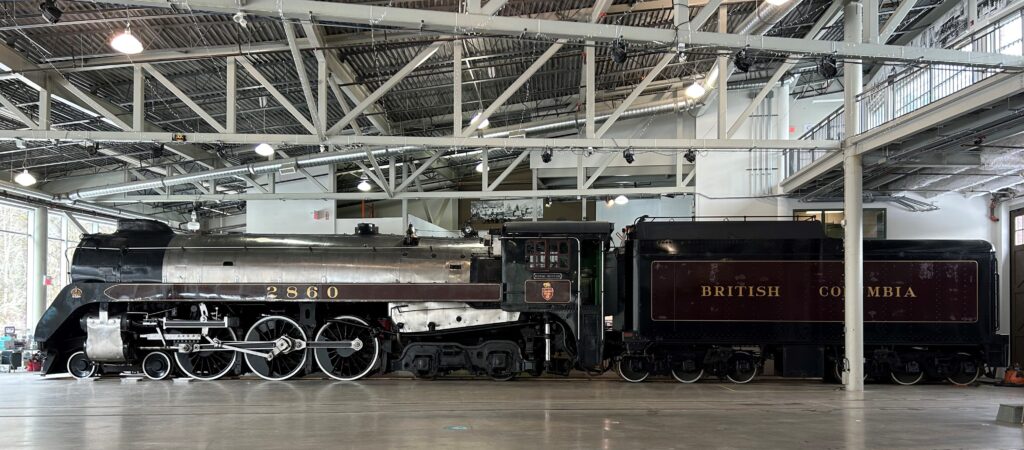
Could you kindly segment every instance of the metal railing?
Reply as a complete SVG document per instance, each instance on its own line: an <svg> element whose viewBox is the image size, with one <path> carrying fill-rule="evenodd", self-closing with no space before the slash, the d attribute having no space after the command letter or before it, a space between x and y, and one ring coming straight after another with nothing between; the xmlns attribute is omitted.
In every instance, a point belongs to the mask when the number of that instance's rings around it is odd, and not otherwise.
<svg viewBox="0 0 1024 450"><path fill-rule="evenodd" d="M898 72L893 67L885 77L875 77L877 82L857 97L856 105L860 116L860 134L869 131L958 92L976 83L1002 71L998 69L986 69L945 65L908 66ZM956 41L944 47L964 51L995 52L1010 55L1024 56L1024 9L1019 9L1006 15L998 21ZM841 106L798 138L804 140L824 139L831 140L841 140L845 138L844 106ZM789 149L783 152L785 179L830 153L824 150Z"/></svg>

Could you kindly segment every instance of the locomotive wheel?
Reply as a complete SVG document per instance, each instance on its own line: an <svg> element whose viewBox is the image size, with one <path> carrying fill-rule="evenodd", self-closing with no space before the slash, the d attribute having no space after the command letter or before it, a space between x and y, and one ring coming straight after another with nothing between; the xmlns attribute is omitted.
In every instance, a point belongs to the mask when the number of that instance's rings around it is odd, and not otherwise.
<svg viewBox="0 0 1024 450"><path fill-rule="evenodd" d="M305 365L307 354L306 350L295 350L291 348L285 348L270 359L260 356L246 353L244 357L251 370L261 378L272 381L279 381L288 379L299 373ZM283 316L269 316L261 319L254 324L246 334L245 341L250 342L276 342L286 344L298 341L306 342L306 335L301 326L291 319Z"/></svg>
<svg viewBox="0 0 1024 450"><path fill-rule="evenodd" d="M225 350L210 350L212 351L189 352L175 352L175 359L179 367L184 374L194 379L205 381L211 381L223 377L233 369L237 360L237 352ZM238 341L235 332L229 328L210 328L207 334L211 338L223 341ZM178 333L178 331L168 330L168 334Z"/></svg>
<svg viewBox="0 0 1024 450"><path fill-rule="evenodd" d="M843 384L843 379L842 374L844 371L844 364L841 360L837 360L832 364L833 374L836 380L839 384ZM867 381L869 377L868 372L868 368L866 364L865 366L862 378L863 380Z"/></svg>
<svg viewBox="0 0 1024 450"><path fill-rule="evenodd" d="M67 372L73 377L77 379L86 379L92 377L95 373L96 369L96 365L89 359L84 351L78 351L70 356L67 362Z"/></svg>
<svg viewBox="0 0 1024 450"><path fill-rule="evenodd" d="M691 360L687 360L680 364L673 366L670 371L672 377L679 382L689 384L694 383L700 380L704 374L704 370L697 367L696 363Z"/></svg>
<svg viewBox="0 0 1024 450"><path fill-rule="evenodd" d="M922 381L924 377L924 372L916 361L908 361L899 366L894 366L890 371L890 376L893 381L898 384L907 386L916 384Z"/></svg>
<svg viewBox="0 0 1024 450"><path fill-rule="evenodd" d="M623 357L617 364L617 371L621 378L632 383L639 383L645 381L650 375L650 371L643 367L643 360L635 357Z"/></svg>
<svg viewBox="0 0 1024 450"><path fill-rule="evenodd" d="M744 384L753 380L757 374L757 364L755 358L749 352L737 351L732 354L727 362L728 366L726 377L729 381L739 384Z"/></svg>
<svg viewBox="0 0 1024 450"><path fill-rule="evenodd" d="M379 340L373 333L366 321L357 317L349 316L340 316L322 326L315 336L315 341L338 341L360 339L364 346L359 350L340 348L320 348L314 349L315 360L323 373L334 379L342 381L353 381L368 375L375 369L379 358L380 350Z"/></svg>
<svg viewBox="0 0 1024 450"><path fill-rule="evenodd" d="M155 351L146 355L143 360L141 367L144 374L148 379L155 380L162 380L168 378L173 371L173 365L170 358L165 352Z"/></svg>
<svg viewBox="0 0 1024 450"><path fill-rule="evenodd" d="M946 379L951 383L960 386L966 386L974 383L980 376L982 372L982 365L978 363L970 354L961 352L955 355L951 368L953 371Z"/></svg>

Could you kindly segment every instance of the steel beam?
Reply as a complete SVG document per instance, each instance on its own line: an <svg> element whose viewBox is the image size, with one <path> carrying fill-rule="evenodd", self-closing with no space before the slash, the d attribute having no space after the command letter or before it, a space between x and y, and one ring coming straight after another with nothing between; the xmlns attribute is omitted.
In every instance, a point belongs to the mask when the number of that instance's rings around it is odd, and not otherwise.
<svg viewBox="0 0 1024 450"><path fill-rule="evenodd" d="M718 11L719 6L722 4L722 0L710 0L704 5L693 19L687 22L686 31L692 31L699 30L707 21L711 15ZM690 8L696 6L692 0L689 4Z"/></svg>
<svg viewBox="0 0 1024 450"><path fill-rule="evenodd" d="M226 128L222 125L202 108L197 104L185 93L175 85L160 72L152 66L147 64L140 65L176 97L180 100L208 124L217 131L223 133L227 132Z"/></svg>
<svg viewBox="0 0 1024 450"><path fill-rule="evenodd" d="M243 66L249 74L269 92L277 101L284 108L305 128L311 133L317 133L316 127L262 74L246 57L235 57L236 61Z"/></svg>
<svg viewBox="0 0 1024 450"><path fill-rule="evenodd" d="M478 138L403 136L330 136L323 140L314 135L306 134L275 134L187 133L183 136L191 143L257 144L264 143L284 145L315 146L322 144L337 146L394 146L406 149L425 147L481 147L577 149L587 147L617 149L633 148L639 151L656 149L682 152L692 148L705 149L813 149L832 150L840 148L839 141L825 140L736 139L614 138L589 139L581 138ZM71 141L173 143L175 134L166 132L82 131L48 130L0 130L0 140L10 140L23 139L27 141ZM326 152L308 156L315 157L333 154L337 152Z"/></svg>
<svg viewBox="0 0 1024 450"><path fill-rule="evenodd" d="M589 189L597 180L613 160L618 156L617 153L608 153L602 160L600 164L596 169L594 173L582 184L581 189Z"/></svg>
<svg viewBox="0 0 1024 450"><path fill-rule="evenodd" d="M601 126L594 137L601 138L614 124L622 113L633 104L633 103L672 60L676 58L676 54L666 54L648 74L616 109L608 119ZM588 114L588 124L593 120L592 116ZM591 99L588 94L588 107L590 104Z"/></svg>
<svg viewBox="0 0 1024 450"><path fill-rule="evenodd" d="M10 112L20 121L27 126L34 129L40 129L39 125L18 108L13 102L0 92L0 105Z"/></svg>
<svg viewBox="0 0 1024 450"><path fill-rule="evenodd" d="M879 31L878 36L878 42L881 43L887 42L915 5L917 0L901 0L897 7L892 13Z"/></svg>
<svg viewBox="0 0 1024 450"><path fill-rule="evenodd" d="M324 130L320 125L321 122L317 110L317 103L314 98L312 90L301 52L298 46L295 32L293 24L286 21L282 23L295 67L296 73L299 79L309 114L310 121L314 124L318 135L324 135Z"/></svg>
<svg viewBox="0 0 1024 450"><path fill-rule="evenodd" d="M462 65L463 43L459 40L453 42L453 112L452 116L453 126L452 136L462 132L463 111L462 113Z"/></svg>
<svg viewBox="0 0 1024 450"><path fill-rule="evenodd" d="M99 203L154 203L210 201L299 200L355 200L424 199L477 199L547 197L601 197L613 195L674 194L694 193L694 187L673 187L579 189L488 191L412 191L395 193L394 197L389 197L383 192L296 193L257 194L167 195L137 195L124 197L120 196L93 199Z"/></svg>
<svg viewBox="0 0 1024 450"><path fill-rule="evenodd" d="M519 36L525 34L555 38L589 40L608 42L620 39L639 42L668 44L676 41L677 30L560 21L472 14L348 3L341 9L336 3L307 0L248 0L241 8L235 0L188 0L189 10L233 14L241 10L250 14L304 20L332 21L350 23L368 23L378 26L390 26L417 30L427 28ZM921 62L1017 69L1024 69L1024 57L1016 56L933 48L891 46L858 42L838 42L679 30L678 39L683 44L740 50L744 48L793 54L835 54L837 58ZM159 8L170 8L177 4L161 0L93 0L97 3L122 4Z"/></svg>
<svg viewBox="0 0 1024 450"><path fill-rule="evenodd" d="M48 79L39 89L39 106L37 122L37 129L44 130L50 129L52 124L52 96L51 94Z"/></svg>
<svg viewBox="0 0 1024 450"><path fill-rule="evenodd" d="M413 182L417 180L422 173L439 158L446 152L442 150L438 150L425 162L417 168L414 171L408 178L403 179L403 182L394 190L393 194L396 195L403 193L406 188Z"/></svg>
<svg viewBox="0 0 1024 450"><path fill-rule="evenodd" d="M529 150L523 150L503 171L489 186L485 186L485 190L490 191L494 191L498 185L506 179L519 165L529 154Z"/></svg>
<svg viewBox="0 0 1024 450"><path fill-rule="evenodd" d="M145 77L144 70L142 65L137 65L133 67L133 93L132 114L133 118L132 127L132 131L144 131L145 117Z"/></svg>
<svg viewBox="0 0 1024 450"><path fill-rule="evenodd" d="M504 91L479 115L475 116L468 125L462 132L463 137L471 136L477 129L479 124L486 120L527 82L564 44L565 40L560 40L551 46L536 60Z"/></svg>
<svg viewBox="0 0 1024 450"><path fill-rule="evenodd" d="M233 58L226 58L226 92L225 92L226 106L225 119L226 123L225 127L228 133L237 133L237 61Z"/></svg>
<svg viewBox="0 0 1024 450"><path fill-rule="evenodd" d="M444 44L443 42L434 42L428 46L373 92L359 103L346 115L328 130L327 134L335 134L357 118L365 110L374 103L387 92L415 70L437 52Z"/></svg>

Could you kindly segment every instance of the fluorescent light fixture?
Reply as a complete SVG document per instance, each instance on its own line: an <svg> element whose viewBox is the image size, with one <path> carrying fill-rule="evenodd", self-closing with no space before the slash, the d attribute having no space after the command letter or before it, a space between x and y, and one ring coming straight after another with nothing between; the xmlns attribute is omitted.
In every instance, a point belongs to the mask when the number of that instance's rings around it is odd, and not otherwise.
<svg viewBox="0 0 1024 450"><path fill-rule="evenodd" d="M477 129L484 129L488 128L490 124L488 119L485 119L477 125ZM482 113L478 111L472 118L470 122L478 120L481 117Z"/></svg>
<svg viewBox="0 0 1024 450"><path fill-rule="evenodd" d="M686 96L692 99L696 99L701 97L705 95L706 89L699 82L695 82L687 87L684 92Z"/></svg>
<svg viewBox="0 0 1024 450"><path fill-rule="evenodd" d="M614 203L619 205L623 205L628 203L629 201L628 197L624 195L619 195L614 199Z"/></svg>
<svg viewBox="0 0 1024 450"><path fill-rule="evenodd" d="M372 186L370 185L366 179L361 179L357 187L358 190L363 192L367 192L371 190Z"/></svg>
<svg viewBox="0 0 1024 450"><path fill-rule="evenodd" d="M14 181L18 184L26 187L34 185L38 181L35 177L26 170L15 176Z"/></svg>
<svg viewBox="0 0 1024 450"><path fill-rule="evenodd" d="M142 43L131 33L130 26L128 26L123 33L116 36L111 40L110 45L114 50L124 54L132 55L141 53L144 49Z"/></svg>
<svg viewBox="0 0 1024 450"><path fill-rule="evenodd" d="M270 144L264 143L260 143L262 144L257 145L254 150L257 154L261 156L268 157L272 156L275 152L274 148Z"/></svg>

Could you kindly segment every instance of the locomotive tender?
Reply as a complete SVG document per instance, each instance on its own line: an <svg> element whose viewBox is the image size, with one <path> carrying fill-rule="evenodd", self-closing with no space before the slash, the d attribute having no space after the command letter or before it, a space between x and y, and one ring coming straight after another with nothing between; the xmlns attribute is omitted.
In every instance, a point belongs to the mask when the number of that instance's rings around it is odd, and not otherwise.
<svg viewBox="0 0 1024 450"><path fill-rule="evenodd" d="M503 381L521 374L567 374L574 369L601 373L614 361L622 378L638 383L652 374L668 374L687 384L711 375L739 383L751 381L769 358L782 376L831 376L842 371L842 241L826 238L818 222L703 222L642 218L626 230L623 248L611 247L612 224L601 222L518 222L505 224L500 234L488 239L442 239L379 235L371 224L361 224L355 236L261 235L178 235L160 222L122 220L116 233L85 236L72 257L71 284L63 288L36 326L36 340L46 354L44 374L67 373L82 379L106 372L138 371L155 380L180 374L205 381L250 371L263 379L280 380L318 371L337 380L354 380L376 373L403 371L423 379L461 370ZM998 302L996 266L991 245L982 241L866 241L865 246L865 373L907 385L938 377L960 384L972 383L986 367L1006 366L1008 339L997 334Z"/></svg>

